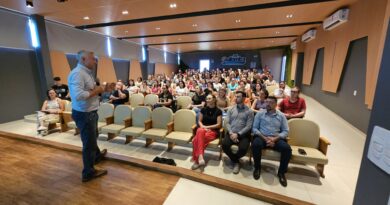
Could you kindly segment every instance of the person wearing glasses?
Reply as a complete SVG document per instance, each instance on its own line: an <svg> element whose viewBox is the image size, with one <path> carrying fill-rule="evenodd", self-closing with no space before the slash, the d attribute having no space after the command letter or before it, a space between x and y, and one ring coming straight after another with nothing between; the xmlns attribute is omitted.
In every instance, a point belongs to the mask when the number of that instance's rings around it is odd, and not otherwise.
<svg viewBox="0 0 390 205"><path fill-rule="evenodd" d="M306 104L304 99L300 97L299 98L300 89L296 86L291 89L291 96L284 99L279 103L278 107L281 112L285 115L287 119L298 118L303 118L305 114L306 110Z"/></svg>

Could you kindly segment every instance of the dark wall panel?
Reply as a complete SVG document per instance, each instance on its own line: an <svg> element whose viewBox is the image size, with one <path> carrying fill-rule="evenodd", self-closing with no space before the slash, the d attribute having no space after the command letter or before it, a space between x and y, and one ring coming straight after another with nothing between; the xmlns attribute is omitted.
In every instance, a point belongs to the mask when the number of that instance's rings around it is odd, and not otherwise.
<svg viewBox="0 0 390 205"><path fill-rule="evenodd" d="M26 115L31 114L40 109L43 101L39 99L39 87L40 85L38 79L38 69L34 51L30 50L24 50L0 48L0 60L1 64L0 69L0 87L1 85L0 94L1 98L0 103L0 123L3 123L15 120L22 119Z"/></svg>
<svg viewBox="0 0 390 205"><path fill-rule="evenodd" d="M317 59L316 59L312 83L310 86L305 85L301 88L303 93L312 97L322 104L327 107L363 132L367 131L369 119L371 113L367 108L364 102L365 86L366 61L367 47L367 38L363 38L355 41L350 44L345 66L341 79L339 90L337 93L326 92L321 90L322 84L324 56L324 49L319 49L317 55ZM356 90L356 96L353 95Z"/></svg>
<svg viewBox="0 0 390 205"><path fill-rule="evenodd" d="M354 202L352 203L356 205L377 204L381 204L385 205L390 203L390 176L371 162L367 157L369 144L374 126L379 126L384 128L390 130L390 110L388 109L390 102L389 94L390 92L390 58L387 57L390 56L390 25L388 28L387 37L383 54L381 67L379 73L375 95L372 112L369 124L366 140L357 185L355 191ZM388 141L390 141L390 137L386 136Z"/></svg>
<svg viewBox="0 0 390 205"><path fill-rule="evenodd" d="M76 67L78 62L77 59L77 55L75 54L66 54L66 57L67 59L71 70Z"/></svg>
<svg viewBox="0 0 390 205"><path fill-rule="evenodd" d="M115 59L113 59L113 65L115 70L116 76L118 80L122 80L122 82L126 82L128 79L129 74L130 62L129 60Z"/></svg>
<svg viewBox="0 0 390 205"><path fill-rule="evenodd" d="M210 69L223 68L249 68L254 67L258 68L261 67L261 58L258 51L255 51L208 51L200 52L182 53L180 57L182 61L186 64L191 68L199 69L199 60L204 59L210 59ZM242 63L241 65L233 65L234 61Z"/></svg>

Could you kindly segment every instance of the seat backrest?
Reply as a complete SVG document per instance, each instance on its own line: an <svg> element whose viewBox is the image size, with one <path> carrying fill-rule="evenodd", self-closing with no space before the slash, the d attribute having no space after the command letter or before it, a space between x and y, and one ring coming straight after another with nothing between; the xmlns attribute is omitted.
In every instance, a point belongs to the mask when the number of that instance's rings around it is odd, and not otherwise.
<svg viewBox="0 0 390 205"><path fill-rule="evenodd" d="M277 88L278 90L278 85L269 85L271 86L267 86L266 89L271 97L272 96L274 95L274 92Z"/></svg>
<svg viewBox="0 0 390 205"><path fill-rule="evenodd" d="M131 117L132 111L131 107L128 105L119 105L115 108L114 115L114 124L123 125L124 125L124 119Z"/></svg>
<svg viewBox="0 0 390 205"><path fill-rule="evenodd" d="M161 107L154 109L152 112L152 124L153 128L167 129L167 125L168 123L173 121L173 113L171 109L166 107Z"/></svg>
<svg viewBox="0 0 390 205"><path fill-rule="evenodd" d="M144 122L151 119L151 116L152 112L150 108L146 106L137 106L139 107L135 107L132 112L132 126L137 127L144 127Z"/></svg>
<svg viewBox="0 0 390 205"><path fill-rule="evenodd" d="M196 115L194 111L193 110L185 109L181 109L174 114L174 131L187 132L192 133L192 126L196 124Z"/></svg>
<svg viewBox="0 0 390 205"><path fill-rule="evenodd" d="M139 106L144 103L144 95L140 93L136 93L131 95L130 96L130 104L132 107L136 107Z"/></svg>
<svg viewBox="0 0 390 205"><path fill-rule="evenodd" d="M291 145L315 148L317 149L319 145L320 130L318 124L310 120L304 119L290 119L288 122L289 129L289 133L288 137L291 139L287 142Z"/></svg>
<svg viewBox="0 0 390 205"><path fill-rule="evenodd" d="M177 102L177 107L178 109L182 109L187 108L191 103L192 105L192 101L191 97L187 96L178 96L176 100Z"/></svg>
<svg viewBox="0 0 390 205"><path fill-rule="evenodd" d="M99 120L97 121L101 122L105 122L107 117L110 117L114 115L114 109L115 109L113 104L107 103L102 103L99 107L98 112Z"/></svg>
<svg viewBox="0 0 390 205"><path fill-rule="evenodd" d="M144 101L144 105L154 105L158 102L159 98L158 95L154 94L149 94L145 96Z"/></svg>
<svg viewBox="0 0 390 205"><path fill-rule="evenodd" d="M66 100L62 100L62 101L64 105L64 111L67 112L72 112L72 103L70 101Z"/></svg>

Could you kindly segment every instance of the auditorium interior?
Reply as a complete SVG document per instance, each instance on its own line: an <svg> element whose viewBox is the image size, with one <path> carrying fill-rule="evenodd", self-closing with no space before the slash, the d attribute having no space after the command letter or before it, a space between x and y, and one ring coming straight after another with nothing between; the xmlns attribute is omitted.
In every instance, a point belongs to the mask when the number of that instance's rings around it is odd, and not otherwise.
<svg viewBox="0 0 390 205"><path fill-rule="evenodd" d="M390 76L390 34L389 30L390 0L200 0L194 1L169 0L0 0L0 7L0 149L0 204L204 204L364 204L390 205ZM288 89L299 88L299 95L306 103L304 117L300 119L289 119L290 132L287 141L292 146L292 155L286 175L288 186L282 186L278 179L279 155L271 150L263 149L260 180L253 179L254 161L251 149L240 160L241 170L235 174L232 163L222 148L222 141L228 135L225 115L235 106L237 93L231 85L237 79L238 90L243 82L249 108L261 97L255 97L257 80L263 83L268 95L275 96L283 81ZM102 101L99 108L99 132L97 142L100 149L107 149L108 153L98 166L107 170L108 174L85 183L81 181L80 174L83 168L81 133L72 119L72 99L61 96L62 111L56 114L56 121L48 123L46 133L39 132L40 111L50 97L47 93L55 83L68 85L68 75L80 63L78 53L83 50L93 52L97 64L93 72L97 87L122 84L128 95L122 106ZM198 113L191 107L198 88L208 91L210 83L211 95L219 95L221 89L226 91L227 99L234 103L223 111L224 120L216 138L204 150L206 165L193 171L193 139L196 135ZM173 96L174 107L169 107L170 115L161 114L151 101L157 104L165 86ZM163 123L164 136L151 138L146 133ZM313 132L309 127L293 128L294 121L311 121L317 130ZM142 130L139 135L127 134L124 130L140 122ZM292 92L277 98L279 102L290 99ZM313 139L315 145L311 147L303 143ZM143 109L148 111L148 117L144 119ZM130 85L130 79L135 81L135 85ZM267 85L273 79L276 84ZM301 154L302 147L307 153Z"/></svg>

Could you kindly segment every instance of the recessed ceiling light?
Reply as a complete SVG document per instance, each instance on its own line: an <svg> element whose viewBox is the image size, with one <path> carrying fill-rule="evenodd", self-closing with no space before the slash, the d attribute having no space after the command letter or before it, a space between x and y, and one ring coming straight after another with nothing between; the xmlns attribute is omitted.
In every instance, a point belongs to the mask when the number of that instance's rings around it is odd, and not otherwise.
<svg viewBox="0 0 390 205"><path fill-rule="evenodd" d="M90 20L89 16L86 16L82 18L85 20Z"/></svg>
<svg viewBox="0 0 390 205"><path fill-rule="evenodd" d="M128 10L123 10L122 13L123 15L127 15L129 13Z"/></svg>
<svg viewBox="0 0 390 205"><path fill-rule="evenodd" d="M127 29L125 32L126 33L128 33Z"/></svg>
<svg viewBox="0 0 390 205"><path fill-rule="evenodd" d="M273 39L272 41L271 39L271 43L274 43Z"/></svg>
<svg viewBox="0 0 390 205"><path fill-rule="evenodd" d="M26 3L26 7L29 8L33 8L34 6L33 5L33 1L31 0L27 0Z"/></svg>
<svg viewBox="0 0 390 205"><path fill-rule="evenodd" d="M197 27L199 25L196 24L192 24L193 27Z"/></svg>
<svg viewBox="0 0 390 205"><path fill-rule="evenodd" d="M292 18L293 16L293 14L288 14L287 13L286 18Z"/></svg>
<svg viewBox="0 0 390 205"><path fill-rule="evenodd" d="M183 39L179 38L178 38L179 41Z"/></svg>
<svg viewBox="0 0 390 205"><path fill-rule="evenodd" d="M275 32L276 34L280 34L280 32L278 31Z"/></svg>
<svg viewBox="0 0 390 205"><path fill-rule="evenodd" d="M157 30L158 30L162 29L159 27L154 28Z"/></svg>
<svg viewBox="0 0 390 205"><path fill-rule="evenodd" d="M170 6L170 8L176 8L177 7L176 3L171 3Z"/></svg>
<svg viewBox="0 0 390 205"><path fill-rule="evenodd" d="M242 21L240 19L236 19L235 21L236 23L240 23Z"/></svg>

